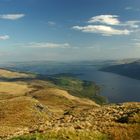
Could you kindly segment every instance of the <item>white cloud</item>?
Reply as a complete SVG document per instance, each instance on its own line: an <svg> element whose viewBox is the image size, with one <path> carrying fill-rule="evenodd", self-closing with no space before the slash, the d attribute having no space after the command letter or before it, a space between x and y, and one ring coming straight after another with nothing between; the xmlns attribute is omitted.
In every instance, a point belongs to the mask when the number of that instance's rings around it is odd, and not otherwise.
<svg viewBox="0 0 140 140"><path fill-rule="evenodd" d="M54 21L48 21L48 25L53 26L57 25L56 24Z"/></svg>
<svg viewBox="0 0 140 140"><path fill-rule="evenodd" d="M124 10L132 10L134 8L129 6L124 8L126 9Z"/></svg>
<svg viewBox="0 0 140 140"><path fill-rule="evenodd" d="M117 15L98 15L100 16L95 16L91 18L88 22L89 23L100 23L110 25L116 25L120 24L120 20L119 22L118 17Z"/></svg>
<svg viewBox="0 0 140 140"><path fill-rule="evenodd" d="M74 26L73 29L83 31L81 32L94 33L99 33L103 35L104 36L119 35L129 35L131 31L130 31L126 29L123 30L115 29L113 27L101 25L89 25L85 26Z"/></svg>
<svg viewBox="0 0 140 140"><path fill-rule="evenodd" d="M139 30L140 20L131 20L123 22L118 19L120 17L117 15L97 15L99 16L95 16L89 19L88 24L89 22L89 25L83 26L79 26L79 25L71 27L74 28L72 29L83 31L81 32L94 33L99 33L105 36L118 35L128 35L133 32L138 32Z"/></svg>
<svg viewBox="0 0 140 140"><path fill-rule="evenodd" d="M129 6L124 8L126 9L124 10L129 10L136 11L140 11L140 8L136 8Z"/></svg>
<svg viewBox="0 0 140 140"><path fill-rule="evenodd" d="M129 20L131 21L122 22L117 18L120 16L116 15L100 15L98 16L93 17L87 22L90 23L97 23L109 25L120 26L128 26L132 28L137 28L140 26L138 25L140 22L139 20Z"/></svg>
<svg viewBox="0 0 140 140"><path fill-rule="evenodd" d="M1 37L0 35L0 40L8 40L10 37L7 35L2 35Z"/></svg>
<svg viewBox="0 0 140 140"><path fill-rule="evenodd" d="M26 15L24 14L2 14L4 15L0 15L0 19L14 20L17 20L24 17Z"/></svg>
<svg viewBox="0 0 140 140"><path fill-rule="evenodd" d="M68 43L58 43L44 42L34 42L27 44L28 47L39 48L70 48L70 44Z"/></svg>
<svg viewBox="0 0 140 140"><path fill-rule="evenodd" d="M120 26L127 26L131 28L139 28L140 21L138 20L129 20L131 21L127 21L125 22L120 24Z"/></svg>

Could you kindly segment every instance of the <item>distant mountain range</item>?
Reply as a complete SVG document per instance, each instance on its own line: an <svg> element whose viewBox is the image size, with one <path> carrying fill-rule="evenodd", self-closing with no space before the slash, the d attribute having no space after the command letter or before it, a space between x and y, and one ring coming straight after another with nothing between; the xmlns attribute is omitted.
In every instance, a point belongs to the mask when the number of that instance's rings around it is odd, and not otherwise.
<svg viewBox="0 0 140 140"><path fill-rule="evenodd" d="M14 62L0 63L0 67L2 68L11 69L9 70L23 71L36 73L43 74L52 74L63 73L65 71L67 73L71 72L71 70L81 70L89 69L91 67L97 67L95 68L99 69L103 67L111 66L112 65L123 64L127 62L132 62L135 60L133 59L125 59L123 60L100 60L82 61L71 61L67 62L51 61L38 61L18 62Z"/></svg>
<svg viewBox="0 0 140 140"><path fill-rule="evenodd" d="M6 68L7 69L25 72L25 71L28 72L39 74L48 75L62 73L74 73L78 72L79 75L82 69L82 71L83 71L96 69L97 70L108 72L110 72L122 75L136 79L140 79L140 59L132 58L134 59L129 59L111 60L100 60L86 61L68 62L47 61L39 61L21 62L15 62L0 64L1 69L2 68Z"/></svg>
<svg viewBox="0 0 140 140"><path fill-rule="evenodd" d="M121 64L117 64L104 67L99 70L109 72L116 73L122 75L127 76L131 78L138 79L140 79L140 60L132 61L133 60L129 61L125 61Z"/></svg>

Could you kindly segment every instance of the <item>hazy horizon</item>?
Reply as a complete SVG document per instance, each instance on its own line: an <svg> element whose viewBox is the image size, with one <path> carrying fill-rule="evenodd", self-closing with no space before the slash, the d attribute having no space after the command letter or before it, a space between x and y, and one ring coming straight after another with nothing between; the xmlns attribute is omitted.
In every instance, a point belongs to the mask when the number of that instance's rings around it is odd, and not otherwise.
<svg viewBox="0 0 140 140"><path fill-rule="evenodd" d="M111 61L129 61L130 60L131 62L131 59L133 63L135 60L140 60L140 58L122 58L120 59L100 59L86 60L23 60L19 61L17 60L1 61L0 59L0 64L15 63L21 63L36 62L41 62L39 63L44 62L51 62L54 63L52 62L61 63L69 63L76 62L74 63L87 62L96 62L100 61L98 62Z"/></svg>

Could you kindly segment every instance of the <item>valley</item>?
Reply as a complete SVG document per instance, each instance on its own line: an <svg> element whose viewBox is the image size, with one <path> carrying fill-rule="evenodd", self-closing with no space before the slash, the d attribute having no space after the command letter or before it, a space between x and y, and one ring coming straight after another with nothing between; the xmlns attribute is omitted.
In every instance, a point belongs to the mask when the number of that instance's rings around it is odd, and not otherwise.
<svg viewBox="0 0 140 140"><path fill-rule="evenodd" d="M100 87L94 83L87 81L83 81L65 74L60 74L48 76L44 76L36 74L26 73L15 71L6 70L0 69L1 73L0 90L0 139L5 140L30 140L34 139L43 140L49 139L60 140L68 140L66 139L75 140L79 140L80 137L82 140L86 139L97 140L109 140L138 139L140 135L139 136L140 122L140 104L137 102L114 104L107 104L105 98L99 94Z"/></svg>
<svg viewBox="0 0 140 140"><path fill-rule="evenodd" d="M41 76L37 79L42 79L47 76L47 77L51 77L55 75L59 75L78 78L78 79L88 81L92 81L90 82L95 83L100 86L100 94L108 100L108 102L112 103L116 103L131 102L131 101L138 102L140 101L140 93L139 95L140 87L140 80L139 80L118 74L110 72L106 72L100 69L103 69L107 67L128 64L139 60L133 59L126 59L122 60L101 60L87 61L67 62L47 61L42 61L24 62L20 62L6 63L0 66L6 69L13 70L11 71L27 72L31 74L37 74ZM132 76L136 73L133 71Z"/></svg>

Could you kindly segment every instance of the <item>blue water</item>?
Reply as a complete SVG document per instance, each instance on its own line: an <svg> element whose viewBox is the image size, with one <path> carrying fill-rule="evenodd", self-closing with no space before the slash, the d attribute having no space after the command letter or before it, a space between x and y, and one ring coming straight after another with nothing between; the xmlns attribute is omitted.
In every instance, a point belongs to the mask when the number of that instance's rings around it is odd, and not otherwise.
<svg viewBox="0 0 140 140"><path fill-rule="evenodd" d="M36 73L48 75L52 74L67 73L77 74L77 77L83 80L93 81L101 87L101 95L102 95L108 98L109 102L117 102L115 103L122 102L131 102L136 101L140 102L140 80L137 80L111 73L106 72L98 71L97 67L92 65L78 65L52 64L46 64L45 66L44 62L41 66L41 64L35 65L26 65L14 66L13 69L16 69L22 71L36 72Z"/></svg>
<svg viewBox="0 0 140 140"><path fill-rule="evenodd" d="M101 91L101 95L102 95L108 98L109 102L116 102L114 103L123 102L131 102L135 101L140 102L140 80L137 80L123 76L118 75L116 74L105 72L94 70L81 71L82 74L77 76L79 78L83 80L87 80L96 82L97 84L101 86L102 90Z"/></svg>

